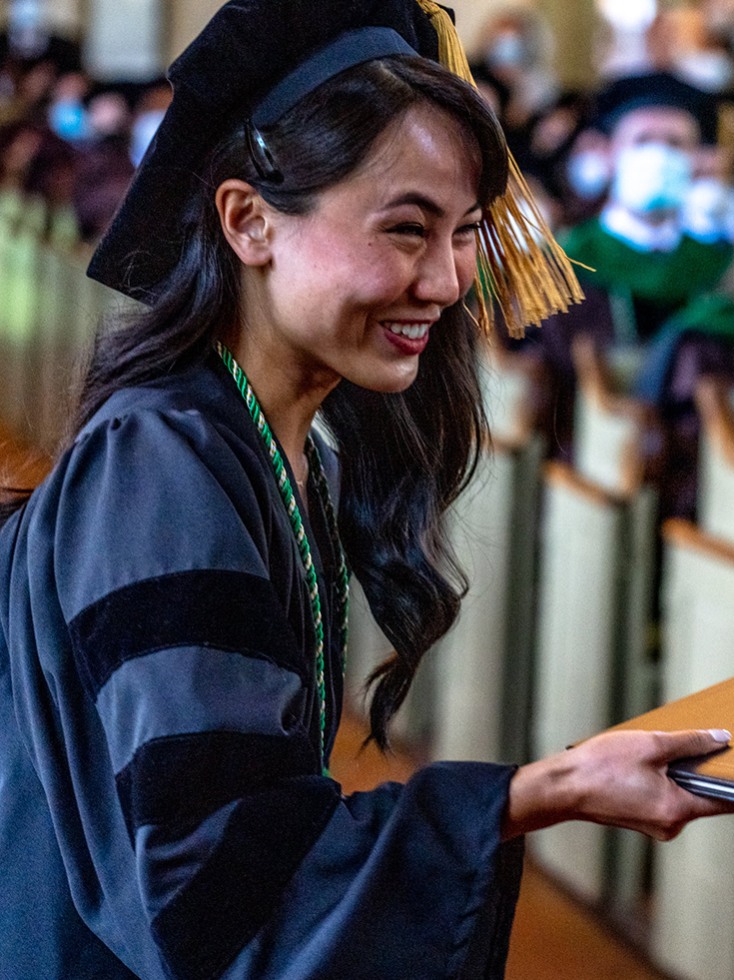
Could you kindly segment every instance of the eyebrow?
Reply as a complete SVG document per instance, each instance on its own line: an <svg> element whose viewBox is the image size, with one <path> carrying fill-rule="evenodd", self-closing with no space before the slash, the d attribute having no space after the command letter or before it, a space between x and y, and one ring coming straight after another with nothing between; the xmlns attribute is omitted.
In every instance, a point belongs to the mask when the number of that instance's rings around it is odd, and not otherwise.
<svg viewBox="0 0 734 980"><path fill-rule="evenodd" d="M414 205L419 207L423 210L432 215L439 218L445 216L445 211L434 201L430 198L422 194L415 192L408 192L389 201L383 210L386 210L403 205ZM477 210L481 210L481 204L478 202L468 208L464 215L468 215Z"/></svg>

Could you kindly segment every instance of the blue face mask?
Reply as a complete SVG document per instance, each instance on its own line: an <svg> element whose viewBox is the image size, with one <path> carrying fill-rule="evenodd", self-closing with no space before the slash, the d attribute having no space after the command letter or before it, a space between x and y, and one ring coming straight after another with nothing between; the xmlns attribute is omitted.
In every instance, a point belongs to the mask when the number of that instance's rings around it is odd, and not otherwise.
<svg viewBox="0 0 734 980"><path fill-rule="evenodd" d="M85 139L88 135L89 129L87 122L87 116L85 108L79 100L61 100L52 104L48 113L48 122L50 127L56 135L69 142L74 142Z"/></svg>
<svg viewBox="0 0 734 980"><path fill-rule="evenodd" d="M658 211L677 212L681 209L686 199L692 178L691 162L689 156L679 149L660 143L649 143L626 148L619 154L612 185L612 199L632 213L643 215Z"/></svg>

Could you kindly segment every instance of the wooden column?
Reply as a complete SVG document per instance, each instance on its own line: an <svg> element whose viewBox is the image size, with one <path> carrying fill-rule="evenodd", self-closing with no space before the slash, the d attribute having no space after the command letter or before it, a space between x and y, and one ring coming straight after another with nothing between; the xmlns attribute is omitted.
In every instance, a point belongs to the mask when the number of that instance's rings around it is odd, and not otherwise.
<svg viewBox="0 0 734 980"><path fill-rule="evenodd" d="M222 0L163 0L166 11L167 30L166 49L166 59L169 64L194 38L218 9L223 5Z"/></svg>
<svg viewBox="0 0 734 980"><path fill-rule="evenodd" d="M147 80L161 73L165 64L164 40L164 12L161 0L86 0L87 14L86 18L85 63L92 74L101 79L136 79Z"/></svg>
<svg viewBox="0 0 734 980"><path fill-rule="evenodd" d="M594 0L538 0L537 7L547 18L555 40L556 48L555 67L562 87L572 89L584 89L593 85L596 78L596 70L594 66L594 39L596 27L598 23Z"/></svg>

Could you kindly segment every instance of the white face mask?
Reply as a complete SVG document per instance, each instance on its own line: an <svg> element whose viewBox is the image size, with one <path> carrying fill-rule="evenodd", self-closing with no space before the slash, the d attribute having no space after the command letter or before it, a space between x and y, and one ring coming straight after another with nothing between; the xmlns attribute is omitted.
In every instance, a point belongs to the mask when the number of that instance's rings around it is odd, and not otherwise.
<svg viewBox="0 0 734 980"><path fill-rule="evenodd" d="M568 158L566 170L567 179L574 193L585 200L593 200L601 196L610 183L610 167L607 155L597 150L585 150L574 154Z"/></svg>
<svg viewBox="0 0 734 980"><path fill-rule="evenodd" d="M527 47L521 36L513 32L504 32L497 35L488 48L485 59L488 66L496 68L515 67L527 62Z"/></svg>
<svg viewBox="0 0 734 980"><path fill-rule="evenodd" d="M11 30L33 30L40 29L46 26L46 5L45 0L11 0L8 16L8 23Z"/></svg>
<svg viewBox="0 0 734 980"><path fill-rule="evenodd" d="M10 46L12 50L21 56L30 58L38 56L43 53L48 43L49 33L47 22L46 0L12 0L8 12L8 31Z"/></svg>
<svg viewBox="0 0 734 980"><path fill-rule="evenodd" d="M135 167L139 166L146 152L156 133L165 114L164 110L151 110L138 116L133 124L130 142L130 158Z"/></svg>
<svg viewBox="0 0 734 980"><path fill-rule="evenodd" d="M725 182L713 177L705 177L694 181L690 186L683 210L683 227L690 236L705 242L732 241L734 234L734 189Z"/></svg>
<svg viewBox="0 0 734 980"><path fill-rule="evenodd" d="M691 162L688 155L682 151L664 144L649 143L642 145L629 147L623 150L618 157L612 187L612 197L615 202L634 214L648 214L655 211L678 211L684 203L691 181Z"/></svg>

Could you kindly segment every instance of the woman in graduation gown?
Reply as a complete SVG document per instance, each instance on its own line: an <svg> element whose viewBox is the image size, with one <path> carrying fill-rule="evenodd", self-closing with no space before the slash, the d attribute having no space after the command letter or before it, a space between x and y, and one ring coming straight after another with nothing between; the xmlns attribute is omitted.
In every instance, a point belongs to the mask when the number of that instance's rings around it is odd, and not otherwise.
<svg viewBox="0 0 734 980"><path fill-rule="evenodd" d="M498 124L470 87L436 62L450 27L435 4L412 1L273 3L232 0L172 68L173 103L114 223L95 255L90 274L145 304L98 338L81 399L75 435L46 482L7 519L0 537L0 862L0 975L18 980L137 977L380 980L502 976L527 831L568 817L615 823L667 838L692 818L721 808L678 789L664 774L668 759L710 751L721 743L710 733L607 735L528 767L464 763L428 765L407 782L345 797L327 771L340 713L349 571L356 572L397 654L378 671L372 703L372 732L381 745L423 652L452 624L461 595L439 518L467 478L485 427L473 360L481 335L462 302L475 277L477 237L507 224L508 160ZM311 428L318 409L329 443Z"/></svg>

